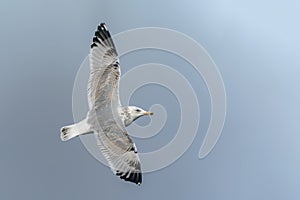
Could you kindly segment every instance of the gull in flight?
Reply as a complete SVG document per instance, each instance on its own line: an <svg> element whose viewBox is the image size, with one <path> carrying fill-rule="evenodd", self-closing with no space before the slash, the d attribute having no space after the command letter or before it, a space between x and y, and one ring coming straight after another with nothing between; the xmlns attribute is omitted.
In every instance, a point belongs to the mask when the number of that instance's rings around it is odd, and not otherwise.
<svg viewBox="0 0 300 200"><path fill-rule="evenodd" d="M152 113L135 106L123 106L120 104L119 93L120 69L119 60L116 49L110 34L104 23L101 23L98 27L93 38L93 42L91 46L89 57L90 65L90 75L88 83L88 94L89 110L85 119L75 124L62 127L60 136L62 141L66 141L77 136L81 135L94 133L99 148L106 159L112 171L122 179L135 183L139 185L142 183L142 174L140 161L137 152L137 148L128 134L125 128L138 118L145 115L152 115Z"/></svg>

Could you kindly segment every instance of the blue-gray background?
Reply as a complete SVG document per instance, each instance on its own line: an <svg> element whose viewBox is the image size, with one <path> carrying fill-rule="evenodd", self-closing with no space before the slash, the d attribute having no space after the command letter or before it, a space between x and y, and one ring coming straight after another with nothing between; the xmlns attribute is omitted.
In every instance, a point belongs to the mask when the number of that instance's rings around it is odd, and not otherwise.
<svg viewBox="0 0 300 200"><path fill-rule="evenodd" d="M0 142L0 199L152 199L208 199L212 200L227 199L300 199L300 168L299 121L300 83L299 79L300 65L299 47L300 43L299 12L300 6L299 1L240 1L236 0L218 1L122 1L73 1L69 0L55 1L12 0L0 2L0 31L1 65L0 82L1 99L0 110L1 135ZM197 156L209 118L209 99L203 83L194 86L198 92L203 92L200 105L203 124L196 139L190 149L174 164L162 170L144 175L144 182L141 187L126 183L113 176L109 169L98 162L86 151L78 138L63 144L59 139L59 130L61 126L72 122L71 98L74 79L79 66L88 53L92 35L99 21L105 21L113 34L127 29L146 26L157 26L171 28L187 34L203 45L208 51L218 66L224 80L228 101L228 113L223 133L217 145L208 157L203 160L198 160ZM155 149L157 144L153 141L142 140L137 142L139 149L144 150ZM167 130L174 131L170 123L165 127L166 137L171 137ZM135 100L142 104L141 95L137 92ZM169 106L174 106L176 113L178 104L173 99ZM123 60L123 64L131 62L129 58ZM140 92L151 91L144 87ZM143 149L143 144L148 144L147 148ZM194 82L193 72L190 78ZM150 101L155 104L155 98Z"/></svg>

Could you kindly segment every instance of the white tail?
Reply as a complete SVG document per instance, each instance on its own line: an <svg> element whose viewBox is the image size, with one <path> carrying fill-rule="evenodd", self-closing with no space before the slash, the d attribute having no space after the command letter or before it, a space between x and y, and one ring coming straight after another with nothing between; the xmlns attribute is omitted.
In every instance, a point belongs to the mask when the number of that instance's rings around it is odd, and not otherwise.
<svg viewBox="0 0 300 200"><path fill-rule="evenodd" d="M79 135L81 135L91 133L90 127L87 123L87 120L85 119L75 124L62 127L60 131L61 133L60 137L62 141L66 141L75 137Z"/></svg>

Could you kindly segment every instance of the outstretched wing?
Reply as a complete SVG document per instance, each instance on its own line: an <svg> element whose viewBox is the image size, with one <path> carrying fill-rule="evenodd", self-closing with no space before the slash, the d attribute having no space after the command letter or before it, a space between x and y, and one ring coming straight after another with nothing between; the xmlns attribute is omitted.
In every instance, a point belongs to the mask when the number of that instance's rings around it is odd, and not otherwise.
<svg viewBox="0 0 300 200"><path fill-rule="evenodd" d="M89 57L90 65L90 75L88 83L88 94L89 108L94 110L98 101L101 101L101 95L107 96L111 94L103 94L103 92L109 92L113 91L114 100L118 102L115 103L119 103L119 98L118 89L119 85L120 73L119 61L115 46L112 40L111 36L104 23L101 23L98 27L93 38L93 42L91 46ZM113 86L116 89L112 90Z"/></svg>
<svg viewBox="0 0 300 200"><path fill-rule="evenodd" d="M94 131L97 141L97 143L102 153L108 162L111 169L114 173L122 179L141 185L142 181L142 175L140 162L135 145L129 137L124 127L119 127L115 120L106 118L101 122L99 118L99 124L100 130L96 130Z"/></svg>
<svg viewBox="0 0 300 200"><path fill-rule="evenodd" d="M91 72L88 85L88 92L89 106L90 110L88 114L88 122L94 131L99 148L108 162L110 167L114 173L122 179L133 182L140 185L142 181L141 164L134 144L127 133L120 116L118 110L120 107L119 92L120 68L116 50L109 32L103 22L98 27L91 46L90 59Z"/></svg>

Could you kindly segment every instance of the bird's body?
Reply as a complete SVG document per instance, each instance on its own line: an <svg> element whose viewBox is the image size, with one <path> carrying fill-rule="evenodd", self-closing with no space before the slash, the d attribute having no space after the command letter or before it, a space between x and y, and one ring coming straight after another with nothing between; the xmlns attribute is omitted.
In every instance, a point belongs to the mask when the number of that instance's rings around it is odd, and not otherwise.
<svg viewBox="0 0 300 200"><path fill-rule="evenodd" d="M61 139L62 141L66 141L80 135L83 135L93 133L93 131L89 122L88 124L87 118L75 124L74 124L62 127L61 132ZM153 114L135 106L124 106L126 107L121 107L119 110L119 115L121 118L122 124L126 127L128 126L134 121L140 117L144 115L151 115Z"/></svg>
<svg viewBox="0 0 300 200"><path fill-rule="evenodd" d="M75 124L63 127L61 130L61 139L65 141L80 135L94 133L100 150L108 162L110 167L114 173L122 179L139 184L142 182L142 175L140 161L138 156L136 147L126 131L125 127L130 125L136 119L144 115L149 115L153 114L135 106L121 106L119 96L119 83L121 71L117 52L109 32L104 23L99 25L94 37L89 56L90 62L90 76L88 84L88 91L89 111L85 119Z"/></svg>

